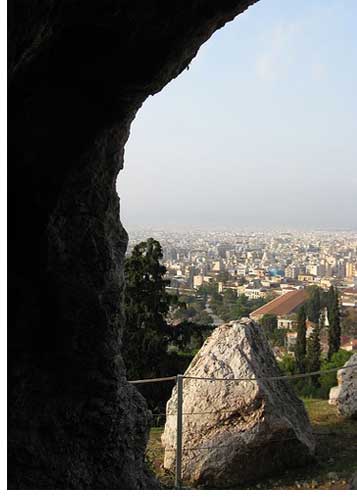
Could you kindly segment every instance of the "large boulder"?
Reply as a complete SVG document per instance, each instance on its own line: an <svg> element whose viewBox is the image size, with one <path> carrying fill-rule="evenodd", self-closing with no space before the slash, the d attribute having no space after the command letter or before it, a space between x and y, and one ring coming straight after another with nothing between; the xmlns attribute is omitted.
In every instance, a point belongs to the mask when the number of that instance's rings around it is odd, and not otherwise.
<svg viewBox="0 0 357 500"><path fill-rule="evenodd" d="M344 367L337 372L337 376L338 386L334 387L330 390L329 403L336 406L338 413L343 416L349 418L357 418L357 352L351 356L351 358L345 363Z"/></svg>
<svg viewBox="0 0 357 500"><path fill-rule="evenodd" d="M214 487L227 487L255 481L291 467L306 464L314 455L315 443L308 417L303 404L297 397L288 382L284 380L268 380L263 377L274 377L280 375L273 353L260 327L253 320L246 319L219 326L206 341L185 372L185 377L224 378L224 380L183 379L183 446L182 469L183 479L193 484ZM175 462L177 392L176 386L167 405L167 420L162 439L165 450L164 467L173 470ZM236 378L245 379L238 382Z"/></svg>

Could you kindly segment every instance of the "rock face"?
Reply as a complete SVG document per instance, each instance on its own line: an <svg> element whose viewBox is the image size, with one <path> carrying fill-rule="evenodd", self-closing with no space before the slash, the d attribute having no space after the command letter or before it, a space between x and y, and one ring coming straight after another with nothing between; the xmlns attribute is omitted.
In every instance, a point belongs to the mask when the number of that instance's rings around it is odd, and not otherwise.
<svg viewBox="0 0 357 500"><path fill-rule="evenodd" d="M348 418L357 418L357 353L352 355L350 359L345 363L344 367L337 372L337 376L338 386L331 388L329 396L329 403L336 406L339 414ZM347 369L350 365L352 368Z"/></svg>
<svg viewBox="0 0 357 500"><path fill-rule="evenodd" d="M8 56L9 68L8 104L9 216L9 296L8 485L9 489L78 488L142 488L155 485L144 467L144 457L149 421L144 399L127 383L120 351L124 321L121 306L123 295L123 261L128 237L119 220L119 202L115 187L118 173L123 166L124 146L128 137L130 125L137 111L148 96L158 92L172 79L185 69L200 47L215 31L248 7L255 0L199 0L144 3L138 0L13 0L8 5L9 27Z"/></svg>
<svg viewBox="0 0 357 500"><path fill-rule="evenodd" d="M297 398L286 381L281 380L235 381L228 380L234 378L254 378L279 376L280 374L271 349L259 326L251 320L245 318L238 322L232 322L217 328L207 340L186 371L185 376L224 378L228 381L215 381L183 379L183 458L182 462L183 478L194 484L215 487L228 487L254 481L294 466L303 465L313 457L315 444L309 421L302 402ZM165 450L164 467L173 469L175 462L176 424L177 392L176 386L167 405L167 421L162 439Z"/></svg>

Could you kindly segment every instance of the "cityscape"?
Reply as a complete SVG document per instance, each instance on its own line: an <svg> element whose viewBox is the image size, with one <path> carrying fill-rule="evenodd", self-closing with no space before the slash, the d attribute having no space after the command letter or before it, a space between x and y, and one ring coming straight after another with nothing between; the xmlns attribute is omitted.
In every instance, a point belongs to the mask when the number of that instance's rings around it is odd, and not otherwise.
<svg viewBox="0 0 357 500"><path fill-rule="evenodd" d="M217 281L225 272L226 278L222 283L222 287L229 286L239 294L244 293L250 298L264 297L272 289L279 294L288 288L306 287L311 284L316 284L325 289L333 285L346 294L353 294L357 285L357 232L351 231L341 232L314 231L308 232L290 232L208 231L167 231L155 229L138 229L130 232L128 252L139 242L152 237L160 242L163 250L163 263L167 269L167 274L172 286L180 288L197 288L204 282ZM352 302L345 305L357 306L351 297Z"/></svg>
<svg viewBox="0 0 357 500"><path fill-rule="evenodd" d="M357 232L353 231L244 231L166 230L144 228L131 230L128 248L128 255L136 244L151 237L160 242L163 253L162 263L166 269L166 278L170 281L167 290L187 298L197 297L202 289L208 290L208 301L205 305L205 313L210 315L213 326L218 326L228 320L236 319L233 311L220 317L211 310L210 303L210 292L214 291L223 297L228 291L231 297L244 297L253 307L249 314L251 319L260 320L264 314L275 314L278 320L277 325L284 334L284 343L285 351L293 353L296 340L296 311L307 300L309 287L316 286L326 293L332 286L338 291L341 314L341 347L348 351L357 350ZM327 338L321 335L322 352L327 352ZM176 318L202 321L202 313L192 318L184 318L181 313ZM307 338L312 332L315 325L307 320ZM279 356L284 348L275 350ZM327 316L324 325L328 326Z"/></svg>
<svg viewBox="0 0 357 500"><path fill-rule="evenodd" d="M55 491L139 491L141 495L189 494L237 489L249 499L273 491L357 490L357 64L357 0L214 0L134 2L119 0L66 1L60 0L12 0L4 8L3 22L8 21L7 60L7 128L4 122L3 160L8 155L8 213L15 217L8 225L8 270L3 274L8 287L3 318L8 330L4 348L4 435L4 493L38 490Z"/></svg>

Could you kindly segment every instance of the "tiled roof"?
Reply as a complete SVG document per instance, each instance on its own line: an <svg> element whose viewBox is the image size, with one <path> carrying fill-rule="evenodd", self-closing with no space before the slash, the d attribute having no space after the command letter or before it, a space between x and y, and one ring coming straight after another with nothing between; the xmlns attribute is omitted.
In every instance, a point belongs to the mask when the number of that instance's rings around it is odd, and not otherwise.
<svg viewBox="0 0 357 500"><path fill-rule="evenodd" d="M268 303L257 309L250 314L250 318L254 319L258 319L265 314L273 314L278 316L282 316L290 314L296 311L300 306L304 304L308 297L308 294L306 290L297 290L290 292L286 293L274 299Z"/></svg>

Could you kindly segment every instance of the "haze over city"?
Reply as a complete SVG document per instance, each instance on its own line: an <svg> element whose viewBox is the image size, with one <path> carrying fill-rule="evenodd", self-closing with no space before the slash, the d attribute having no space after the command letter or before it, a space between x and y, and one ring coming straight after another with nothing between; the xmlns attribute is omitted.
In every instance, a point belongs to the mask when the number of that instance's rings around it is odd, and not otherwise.
<svg viewBox="0 0 357 500"><path fill-rule="evenodd" d="M121 198L121 219L129 230L133 226L176 227L180 226L246 228L356 229L357 213L357 177L356 160L357 106L355 96L357 85L356 55L357 39L355 28L357 5L354 0L304 0L298 1L272 0L253 5L242 16L214 34L204 45L188 68L161 92L146 101L135 119L125 153L125 167L118 177L118 192Z"/></svg>

